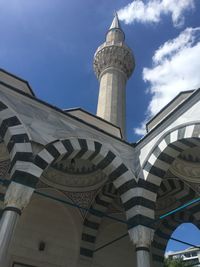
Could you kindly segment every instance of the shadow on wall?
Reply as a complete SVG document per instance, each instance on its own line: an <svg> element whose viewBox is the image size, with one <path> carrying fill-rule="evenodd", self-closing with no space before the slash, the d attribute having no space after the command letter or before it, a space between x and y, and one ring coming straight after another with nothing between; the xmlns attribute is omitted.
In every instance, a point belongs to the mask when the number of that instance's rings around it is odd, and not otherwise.
<svg viewBox="0 0 200 267"><path fill-rule="evenodd" d="M67 267L65 266L75 267L79 256L81 229L81 220L77 210L68 206L65 206L57 202L50 199L44 198L38 195L34 195L31 202L22 215L18 224L11 249L11 267L13 262L19 262L23 264L15 264L14 267L23 267L31 265L38 267ZM53 189L44 189L41 191L58 197L62 197L64 196ZM22 265L24 264L29 264L30 265Z"/></svg>

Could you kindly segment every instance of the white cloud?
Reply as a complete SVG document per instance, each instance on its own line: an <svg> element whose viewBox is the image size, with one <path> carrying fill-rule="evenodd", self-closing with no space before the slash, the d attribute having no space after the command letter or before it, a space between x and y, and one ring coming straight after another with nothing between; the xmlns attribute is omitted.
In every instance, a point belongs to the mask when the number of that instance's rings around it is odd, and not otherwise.
<svg viewBox="0 0 200 267"><path fill-rule="evenodd" d="M192 33L198 32L198 28L196 29L188 28L184 31L176 38L167 42L156 51L154 57L153 56L153 61L155 64L160 62L167 58L169 56L171 56L186 47L190 47L195 40L196 36Z"/></svg>
<svg viewBox="0 0 200 267"><path fill-rule="evenodd" d="M146 131L146 125L147 121L145 121L141 123L139 127L134 128L135 135L136 134L141 136L145 135Z"/></svg>
<svg viewBox="0 0 200 267"><path fill-rule="evenodd" d="M120 20L123 20L126 24L130 24L135 22L146 23L156 23L160 22L162 14L163 15L171 15L172 21L175 26L179 26L183 25L184 21L184 17L183 15L186 10L190 10L194 8L194 0L149 0L145 3L141 0L135 0L118 11L118 15Z"/></svg>
<svg viewBox="0 0 200 267"><path fill-rule="evenodd" d="M169 255L175 253L175 251L174 251L168 250L170 251L165 252L165 256L167 259Z"/></svg>
<svg viewBox="0 0 200 267"><path fill-rule="evenodd" d="M183 91L193 89L200 87L200 77L199 73L200 67L200 27L196 28L188 28L183 31L178 37L172 40L167 41L160 47L156 50L152 59L152 68L143 68L143 80L149 84L148 91L151 95L151 99L148 108L147 112L148 116L146 117L145 121L154 115L180 92ZM140 134L144 128L144 122L142 122L141 126L135 129L135 133Z"/></svg>

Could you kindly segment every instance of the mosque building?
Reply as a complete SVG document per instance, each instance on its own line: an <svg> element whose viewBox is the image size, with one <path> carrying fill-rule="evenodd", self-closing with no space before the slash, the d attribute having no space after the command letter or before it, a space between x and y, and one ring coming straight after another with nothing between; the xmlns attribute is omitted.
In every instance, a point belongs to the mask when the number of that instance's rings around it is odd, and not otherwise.
<svg viewBox="0 0 200 267"><path fill-rule="evenodd" d="M133 52L125 43L125 36L116 14L106 36L105 42L99 46L94 56L93 66L100 85L96 116L80 108L63 110L44 102L36 97L28 82L0 69L0 207L1 211L0 228L0 267L162 267L166 245L174 230L182 223L189 222L200 228L200 203L196 200L200 194L200 89L183 91L146 124L147 134L134 145L126 141L126 83L134 71L135 63ZM183 209L177 209L186 203L190 203ZM175 209L177 211L162 216Z"/></svg>

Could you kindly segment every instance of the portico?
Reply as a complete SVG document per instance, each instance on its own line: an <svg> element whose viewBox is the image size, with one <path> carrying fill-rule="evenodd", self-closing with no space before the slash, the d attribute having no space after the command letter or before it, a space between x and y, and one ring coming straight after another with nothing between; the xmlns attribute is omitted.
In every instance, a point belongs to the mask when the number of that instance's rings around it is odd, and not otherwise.
<svg viewBox="0 0 200 267"><path fill-rule="evenodd" d="M199 178L200 172L200 119L199 115L200 105L200 90L189 91L180 94L147 123L147 134L135 144L128 143L125 137L125 86L133 71L135 64L133 54L125 43L125 35L120 25L116 14L106 36L106 41L98 48L94 58L94 69L101 85L96 116L82 109L62 110L37 98L27 82L3 70L0 70L0 169L2 183L0 187L1 218L0 223L0 267L67 267L121 267L147 267L162 266L166 244L175 228L183 222L191 222L199 227L200 215L198 202L164 219L160 219L162 215L200 196ZM111 242L122 235L125 236L113 243ZM110 242L109 246L103 246Z"/></svg>

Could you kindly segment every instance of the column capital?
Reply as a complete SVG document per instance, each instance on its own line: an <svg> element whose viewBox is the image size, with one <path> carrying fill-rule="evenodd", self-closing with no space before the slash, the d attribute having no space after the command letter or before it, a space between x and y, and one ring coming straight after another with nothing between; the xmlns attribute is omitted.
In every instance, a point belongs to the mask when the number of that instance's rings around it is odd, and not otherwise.
<svg viewBox="0 0 200 267"><path fill-rule="evenodd" d="M153 240L154 230L145 226L139 225L129 230L129 234L130 238L136 247L136 249L140 247L147 248L149 248Z"/></svg>
<svg viewBox="0 0 200 267"><path fill-rule="evenodd" d="M18 209L22 211L28 204L32 195L34 191L34 188L29 187L12 181L8 188L5 195L4 204L5 208L10 207Z"/></svg>

